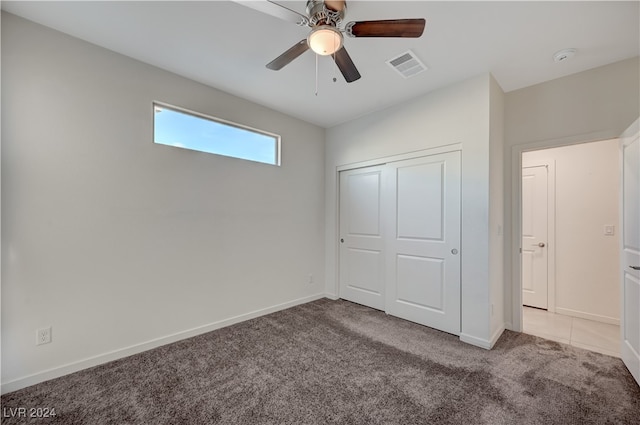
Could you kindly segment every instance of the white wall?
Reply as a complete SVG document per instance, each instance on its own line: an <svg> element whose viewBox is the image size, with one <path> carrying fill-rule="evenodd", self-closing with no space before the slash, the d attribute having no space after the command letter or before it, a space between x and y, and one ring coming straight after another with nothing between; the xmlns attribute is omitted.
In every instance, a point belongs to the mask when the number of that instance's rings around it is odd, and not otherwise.
<svg viewBox="0 0 640 425"><path fill-rule="evenodd" d="M518 330L520 325L520 315L517 301L519 285L519 238L520 230L517 223L520 173L520 155L523 151L616 138L640 115L640 59L637 57L507 93L505 97L505 275L505 317L509 328Z"/></svg>
<svg viewBox="0 0 640 425"><path fill-rule="evenodd" d="M4 391L82 367L215 327L221 322L318 298L324 294L324 130L309 124L10 15L2 13L2 382ZM152 100L158 100L282 135L282 167L278 167L152 144ZM53 343L35 346L36 328L53 325ZM307 284L308 274L313 274L315 284Z"/></svg>
<svg viewBox="0 0 640 425"><path fill-rule="evenodd" d="M611 323L619 323L619 239L617 230L613 236L604 236L604 225L613 225L619 231L619 177L620 169L618 139L528 152L523 153L523 161L555 161L555 254L555 287L556 313L564 314Z"/></svg>
<svg viewBox="0 0 640 425"><path fill-rule="evenodd" d="M468 342L487 347L491 345L490 294L489 182L490 90L491 76L487 74L464 81L449 87L437 90L407 103L363 117L327 130L326 163L326 182L326 269L327 293L338 297L337 264L337 167L349 164L453 144L462 145L462 300L462 339ZM502 293L502 281L496 284Z"/></svg>

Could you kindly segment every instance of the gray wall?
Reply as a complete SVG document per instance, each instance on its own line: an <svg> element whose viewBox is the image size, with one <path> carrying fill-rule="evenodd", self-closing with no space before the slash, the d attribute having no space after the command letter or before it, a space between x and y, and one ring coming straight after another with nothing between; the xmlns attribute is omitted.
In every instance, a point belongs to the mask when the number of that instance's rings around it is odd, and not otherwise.
<svg viewBox="0 0 640 425"><path fill-rule="evenodd" d="M513 217L519 217L518 205L520 173L520 152L529 150L616 138L640 116L640 59L636 57L615 63L507 93L505 99L505 275L505 315L508 327L517 329L520 321L519 313L515 311L517 295L513 289L517 286L520 272L517 266L519 229Z"/></svg>
<svg viewBox="0 0 640 425"><path fill-rule="evenodd" d="M505 142L507 147L521 144L590 134L605 131L615 131L617 136L638 117L640 82L639 57L629 59L507 93L505 101Z"/></svg>
<svg viewBox="0 0 640 425"><path fill-rule="evenodd" d="M505 325L504 308L504 196L505 189L504 184L504 93L494 78L490 79L490 162L489 179L490 183L489 202L490 213L489 222L489 251L490 273L489 278L491 295L490 300L490 307L491 339L495 340L504 330Z"/></svg>
<svg viewBox="0 0 640 425"><path fill-rule="evenodd" d="M259 312L313 299L324 294L324 129L309 124L5 13L2 22L2 389L32 383L40 379L64 372L183 337ZM282 167L278 167L152 144L152 100L157 100L282 135ZM53 325L53 344L35 346L35 329ZM306 283L312 273L314 284Z"/></svg>

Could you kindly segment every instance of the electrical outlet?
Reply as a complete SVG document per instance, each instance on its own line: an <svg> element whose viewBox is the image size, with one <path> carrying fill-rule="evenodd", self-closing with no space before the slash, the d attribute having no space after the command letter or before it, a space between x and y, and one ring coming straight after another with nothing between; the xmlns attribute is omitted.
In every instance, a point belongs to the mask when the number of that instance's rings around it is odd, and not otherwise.
<svg viewBox="0 0 640 425"><path fill-rule="evenodd" d="M313 274L309 274L308 277L308 281L306 282L310 285L314 284L313 283Z"/></svg>
<svg viewBox="0 0 640 425"><path fill-rule="evenodd" d="M49 343L51 343L52 339L52 328L50 325L49 327L40 329L37 330L37 334L36 345L41 345Z"/></svg>

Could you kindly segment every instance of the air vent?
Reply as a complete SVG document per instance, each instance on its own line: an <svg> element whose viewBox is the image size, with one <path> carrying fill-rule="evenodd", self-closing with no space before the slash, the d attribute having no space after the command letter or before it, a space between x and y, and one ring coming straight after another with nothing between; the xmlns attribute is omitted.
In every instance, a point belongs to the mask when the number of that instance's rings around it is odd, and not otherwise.
<svg viewBox="0 0 640 425"><path fill-rule="evenodd" d="M385 62L406 79L414 76L428 69L417 57L413 52L410 50L396 57Z"/></svg>

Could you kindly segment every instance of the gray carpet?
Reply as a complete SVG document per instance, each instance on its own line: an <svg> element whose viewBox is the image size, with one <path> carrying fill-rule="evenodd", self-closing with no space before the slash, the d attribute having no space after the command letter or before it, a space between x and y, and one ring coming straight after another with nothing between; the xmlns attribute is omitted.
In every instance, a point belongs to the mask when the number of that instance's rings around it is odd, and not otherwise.
<svg viewBox="0 0 640 425"><path fill-rule="evenodd" d="M506 331L491 352L459 342L457 337L388 316L381 312L347 302L324 299L259 318L40 384L2 396L3 417L12 408L52 407L56 409L56 418L47 420L35 419L3 418L2 423L121 424L543 424L640 424L640 389L619 359L526 335Z"/></svg>

